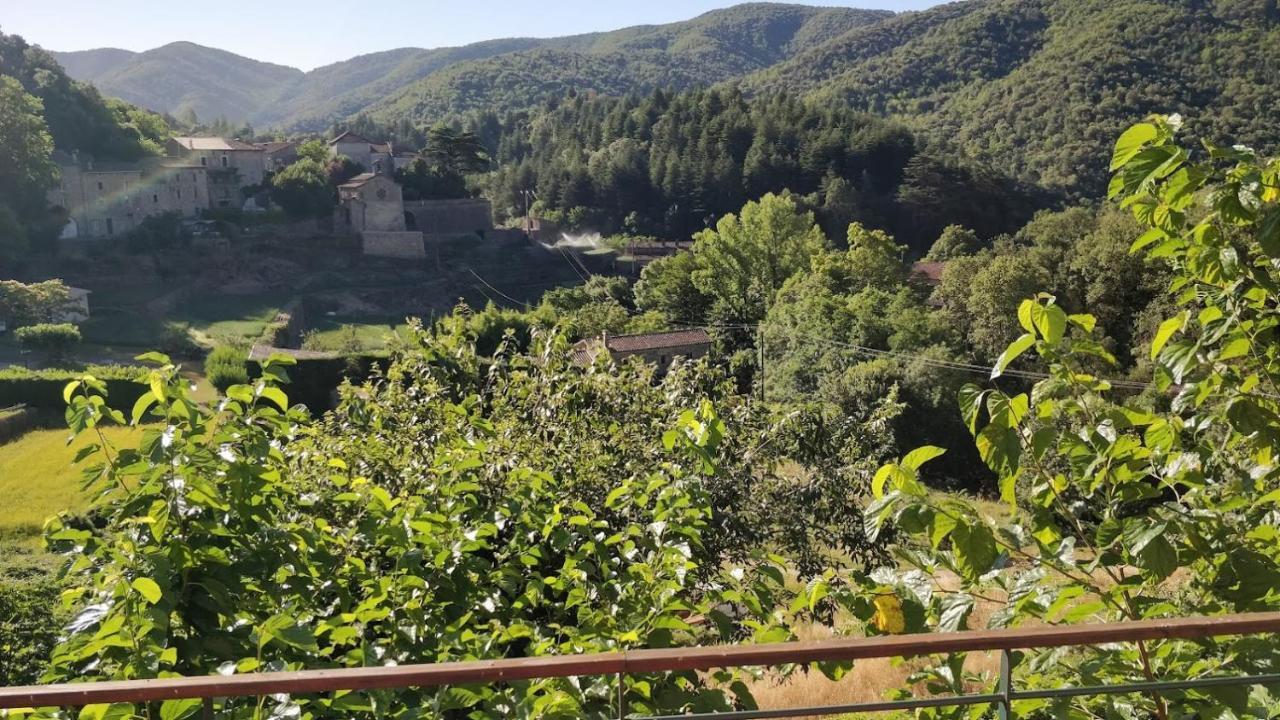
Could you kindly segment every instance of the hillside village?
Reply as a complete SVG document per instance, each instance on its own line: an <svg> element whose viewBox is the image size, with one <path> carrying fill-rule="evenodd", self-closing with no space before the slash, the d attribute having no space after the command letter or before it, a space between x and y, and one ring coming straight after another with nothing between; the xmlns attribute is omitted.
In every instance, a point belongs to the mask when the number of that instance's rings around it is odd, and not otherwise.
<svg viewBox="0 0 1280 720"><path fill-rule="evenodd" d="M91 241L129 235L149 218L173 214L192 224L212 210L235 210L247 213L264 213L272 207L263 182L298 159L296 142L247 143L230 137L174 137L165 144L166 155L131 163L98 162L92 157L60 152L55 155L60 181L48 194L49 204L66 209L68 220L59 239ZM331 159L346 158L367 171L339 185L339 201L334 218L335 233L357 236L369 255L409 258L426 258L423 227L428 237L472 233L480 235L494 231L489 203L482 199L404 202L402 189L391 176L394 171L406 169L421 157L415 153L395 152L389 143L375 143L348 131L327 142Z"/></svg>

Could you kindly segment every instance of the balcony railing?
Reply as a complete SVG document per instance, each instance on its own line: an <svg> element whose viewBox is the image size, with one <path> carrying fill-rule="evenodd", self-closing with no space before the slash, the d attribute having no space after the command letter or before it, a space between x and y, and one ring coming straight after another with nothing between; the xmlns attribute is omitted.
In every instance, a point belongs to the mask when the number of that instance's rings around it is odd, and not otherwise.
<svg viewBox="0 0 1280 720"><path fill-rule="evenodd" d="M1280 674L1171 678L1125 684L1018 690L1011 683L1011 651L1163 640L1195 640L1227 636L1280 633L1280 613L1257 614L1086 625L1060 626L755 645L640 650L598 654L359 668L0 688L0 709L63 707L104 703L151 702L179 699L202 699L205 719L213 717L216 699L227 698L504 683L510 681L581 676L618 676L618 717L634 720L670 720L696 718L739 720L804 717L942 707L995 705L1001 718L1009 718L1012 703L1019 700L1146 693L1155 695L1185 690L1230 686L1280 685ZM1003 653L997 692L844 705L661 716L628 715L623 696L626 675L741 667L768 667L819 662L920 656L974 651Z"/></svg>

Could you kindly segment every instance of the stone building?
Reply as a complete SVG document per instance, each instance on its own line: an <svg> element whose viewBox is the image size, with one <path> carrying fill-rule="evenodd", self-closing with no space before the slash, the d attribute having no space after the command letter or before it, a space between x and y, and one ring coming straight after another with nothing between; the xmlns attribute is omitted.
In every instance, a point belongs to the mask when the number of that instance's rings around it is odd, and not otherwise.
<svg viewBox="0 0 1280 720"><path fill-rule="evenodd" d="M297 144L292 142L283 141L280 142L257 143L256 146L262 149L264 154L264 164L266 172L277 172L299 160Z"/></svg>
<svg viewBox="0 0 1280 720"><path fill-rule="evenodd" d="M364 173L338 187L339 199L335 228L360 237L364 254L388 257L407 258L426 258L425 247L422 232L407 229L402 187L386 174Z"/></svg>
<svg viewBox="0 0 1280 720"><path fill-rule="evenodd" d="M60 183L48 193L48 203L67 210L68 222L62 234L62 239L93 239L127 234L139 226L146 218L173 212L185 218L195 217L210 206L210 193L206 168L175 158L157 158L135 163L96 162L88 158L56 153L54 158L60 170Z"/></svg>
<svg viewBox="0 0 1280 720"><path fill-rule="evenodd" d="M698 328L666 332L616 336L604 333L601 338L581 341L574 346L574 362L580 365L590 365L602 353L606 352L615 363L630 357L640 357L657 367L659 374L665 374L676 359L699 359L710 353L711 338L705 330Z"/></svg>
<svg viewBox="0 0 1280 720"><path fill-rule="evenodd" d="M266 171L266 160L263 148L233 139L210 137L175 137L167 143L166 150L169 155L180 157L207 169L210 192L210 206L217 208L241 208L243 201L241 190L246 187L258 185L263 182Z"/></svg>
<svg viewBox="0 0 1280 720"><path fill-rule="evenodd" d="M390 143L376 143L351 132L345 132L329 141L330 155L334 157L345 156L372 173L390 173L396 168L395 156Z"/></svg>

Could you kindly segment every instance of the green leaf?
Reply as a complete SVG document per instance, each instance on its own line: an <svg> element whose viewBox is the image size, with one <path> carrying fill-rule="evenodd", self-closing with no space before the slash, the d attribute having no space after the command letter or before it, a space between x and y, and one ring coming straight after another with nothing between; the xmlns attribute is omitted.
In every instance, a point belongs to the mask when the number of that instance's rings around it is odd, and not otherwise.
<svg viewBox="0 0 1280 720"><path fill-rule="evenodd" d="M161 720L182 720L195 714L201 705L201 700L193 698L169 700L163 702L160 709L160 716Z"/></svg>
<svg viewBox="0 0 1280 720"><path fill-rule="evenodd" d="M997 360L990 376L993 380L999 378L1013 361L1023 354L1035 344L1035 336L1029 333L1023 335L1013 342Z"/></svg>
<svg viewBox="0 0 1280 720"><path fill-rule="evenodd" d="M938 627L942 632L954 632L963 628L969 615L975 606L974 597L966 593L949 593L941 600L941 609Z"/></svg>
<svg viewBox="0 0 1280 720"><path fill-rule="evenodd" d="M874 498L882 498L884 495L884 489L889 479L898 469L897 464L886 464L879 469L873 478L871 487Z"/></svg>
<svg viewBox="0 0 1280 720"><path fill-rule="evenodd" d="M275 404L282 412L287 411L289 407L286 394L279 388L272 386L264 386L259 393L260 397L268 400Z"/></svg>
<svg viewBox="0 0 1280 720"><path fill-rule="evenodd" d="M1155 360L1161 351L1172 337L1176 333L1184 328L1188 316L1184 313L1172 318L1168 319L1161 324L1154 337L1151 350L1151 359Z"/></svg>
<svg viewBox="0 0 1280 720"><path fill-rule="evenodd" d="M952 515L940 512L934 514L930 535L930 539L932 546L935 550L939 548L942 542L947 538L957 525L957 521Z"/></svg>
<svg viewBox="0 0 1280 720"><path fill-rule="evenodd" d="M912 470L917 470L926 463L945 454L946 450L942 448L933 446L925 446L916 449L911 452L902 459L901 465Z"/></svg>
<svg viewBox="0 0 1280 720"><path fill-rule="evenodd" d="M162 598L162 592L157 583L149 578L137 578L131 583L131 587L145 598L149 604L155 605Z"/></svg>
<svg viewBox="0 0 1280 720"><path fill-rule="evenodd" d="M153 393L148 392L141 395L135 403L131 413L132 424L137 425L144 416L148 409L158 401Z"/></svg>
<svg viewBox="0 0 1280 720"><path fill-rule="evenodd" d="M956 558L958 568L967 579L975 581L992 569L998 557L998 552L994 537L989 529L984 525L971 525L961 522L951 534L953 551Z"/></svg>
<svg viewBox="0 0 1280 720"><path fill-rule="evenodd" d="M983 399L988 391L972 384L967 384L959 390L958 397L962 415L971 434L977 433L977 422L981 411Z"/></svg>
<svg viewBox="0 0 1280 720"><path fill-rule="evenodd" d="M1109 169L1113 172L1121 168L1142 151L1145 145L1158 137L1158 129L1152 123L1140 123L1133 126L1123 133L1116 143Z"/></svg>

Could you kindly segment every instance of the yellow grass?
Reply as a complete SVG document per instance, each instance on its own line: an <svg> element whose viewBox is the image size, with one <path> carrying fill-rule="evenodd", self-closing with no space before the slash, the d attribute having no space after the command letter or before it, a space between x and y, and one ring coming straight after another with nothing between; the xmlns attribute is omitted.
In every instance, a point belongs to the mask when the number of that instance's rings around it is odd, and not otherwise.
<svg viewBox="0 0 1280 720"><path fill-rule="evenodd" d="M0 536L37 534L47 518L63 510L78 511L85 509L88 499L80 489L83 466L74 466L72 462L77 451L95 440L94 433L81 434L69 447L66 442L70 432L65 430L46 430L32 432L11 443L0 446ZM112 444L136 443L139 430L113 427L103 429Z"/></svg>

